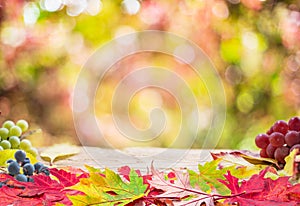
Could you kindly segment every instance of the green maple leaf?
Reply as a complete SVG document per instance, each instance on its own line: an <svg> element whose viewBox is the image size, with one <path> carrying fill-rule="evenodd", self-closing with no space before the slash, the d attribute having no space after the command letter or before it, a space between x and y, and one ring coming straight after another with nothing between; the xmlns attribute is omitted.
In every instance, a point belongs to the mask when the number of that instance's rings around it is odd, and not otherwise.
<svg viewBox="0 0 300 206"><path fill-rule="evenodd" d="M196 171L190 170L188 171L190 176L190 184L194 187L199 187L202 191L207 192L209 192L212 188L212 187L216 189L220 194L224 194L225 195L230 194L230 192L223 184L218 181L218 179L224 179L224 174L226 174L226 170L222 169L221 170L217 169L218 165L221 160L222 159L219 159L208 162L203 165L198 164L198 168L199 172L194 172Z"/></svg>
<svg viewBox="0 0 300 206"><path fill-rule="evenodd" d="M82 178L78 184L74 186L70 187L70 189L77 190L86 194L82 195L69 196L69 199L72 201L73 205L93 205L110 206L117 205L122 206L141 198L146 195L147 185L143 184L143 178L138 176L138 174L133 170L131 170L129 175L130 181L123 181L120 176L111 170L107 169L102 173L99 172L99 170L94 170L89 167L89 171L94 171L96 172L91 172L89 178Z"/></svg>
<svg viewBox="0 0 300 206"><path fill-rule="evenodd" d="M193 171L189 169L190 180L190 184L194 187L199 188L205 192L209 192L212 190L216 190L219 194L224 195L229 195L230 193L227 187L224 187L224 184L220 183L219 179L224 179L224 175L229 171L236 176L242 179L250 177L254 174L258 173L262 170L263 166L259 165L249 165L245 166L240 162L238 158L233 159L230 166L224 167L222 169L218 169L218 166L224 161L223 158L218 158L218 159L208 162L203 165L198 164L198 172Z"/></svg>

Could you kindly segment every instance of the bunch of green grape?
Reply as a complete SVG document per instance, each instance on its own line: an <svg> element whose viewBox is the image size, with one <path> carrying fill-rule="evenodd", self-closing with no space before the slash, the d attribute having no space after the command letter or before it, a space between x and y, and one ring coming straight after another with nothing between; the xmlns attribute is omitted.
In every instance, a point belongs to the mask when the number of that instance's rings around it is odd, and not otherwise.
<svg viewBox="0 0 300 206"><path fill-rule="evenodd" d="M26 132L27 132L29 128L29 123L25 120L18 120L16 123L10 120L8 120L3 123L1 128L0 129L0 150L11 149L21 149L33 155L33 156L37 156L38 154L37 149L33 147L29 139L25 139L21 136Z"/></svg>

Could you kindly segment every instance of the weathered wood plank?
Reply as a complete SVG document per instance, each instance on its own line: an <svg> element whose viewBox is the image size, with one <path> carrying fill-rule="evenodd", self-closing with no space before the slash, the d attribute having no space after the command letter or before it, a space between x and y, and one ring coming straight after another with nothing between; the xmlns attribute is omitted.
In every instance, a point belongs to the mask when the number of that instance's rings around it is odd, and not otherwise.
<svg viewBox="0 0 300 206"><path fill-rule="evenodd" d="M72 166L84 169L85 164L99 168L103 168L107 167L116 171L119 167L127 165L131 167L136 169L140 169L144 173L146 173L152 162L157 169L162 170L173 168L187 168L197 170L198 163L203 164L208 161L212 160L210 153L212 150L188 149L190 150L180 149L156 148L128 148L121 150L106 149L102 148L90 147L82 147L80 153L65 160L61 160L54 163L56 167ZM216 150L213 152L217 152Z"/></svg>

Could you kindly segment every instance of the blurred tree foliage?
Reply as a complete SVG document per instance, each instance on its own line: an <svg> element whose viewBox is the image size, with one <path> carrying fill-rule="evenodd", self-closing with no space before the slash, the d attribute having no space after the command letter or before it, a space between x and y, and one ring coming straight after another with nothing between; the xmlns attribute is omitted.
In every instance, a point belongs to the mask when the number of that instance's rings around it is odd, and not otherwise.
<svg viewBox="0 0 300 206"><path fill-rule="evenodd" d="M218 71L225 89L227 101L227 115L225 127L218 145L222 148L255 148L253 139L255 135L266 131L275 120L288 118L300 114L300 0L285 1L253 0L145 0L141 1L133 0L116 1L106 0L34 0L30 1L20 0L0 0L0 27L1 31L0 76L0 120L25 118L32 123L32 127L41 127L44 132L44 138L32 140L36 145L47 145L55 142L68 141L78 142L74 128L71 109L72 91L81 68L90 55L102 44L120 35L132 32L152 29L172 32L191 40L200 46L212 60ZM178 106L170 94L162 94L158 98L156 93L149 90L146 96L150 96L153 101L148 104L156 105L161 100L175 126L166 136L176 133L176 122L179 121ZM97 113L106 126L113 124L112 120L106 120L109 108L110 95L104 96L98 102ZM147 102L142 95L138 101L133 101L133 118L136 122L147 121L147 116L139 104ZM182 75L186 76L198 97L208 96L201 82L195 80L191 74L183 69ZM107 93L112 94L112 87L123 75L118 73L109 75L103 85ZM157 66L167 61L164 57L156 57ZM151 146L168 146L168 140L159 142ZM121 64L122 68L130 67L132 61L128 60ZM194 147L201 147L201 131ZM107 128L107 135L116 135ZM118 146L131 146L122 143Z"/></svg>

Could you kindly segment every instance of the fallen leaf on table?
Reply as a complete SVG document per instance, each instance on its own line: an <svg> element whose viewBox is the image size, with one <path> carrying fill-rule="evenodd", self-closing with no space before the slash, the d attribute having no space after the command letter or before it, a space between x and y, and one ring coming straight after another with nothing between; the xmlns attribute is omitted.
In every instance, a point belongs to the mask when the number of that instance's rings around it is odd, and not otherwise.
<svg viewBox="0 0 300 206"><path fill-rule="evenodd" d="M66 144L57 144L55 145L50 147L43 151L40 155L43 160L47 161L52 165L55 161L68 158L69 157L79 153L80 151L80 147L74 145Z"/></svg>
<svg viewBox="0 0 300 206"><path fill-rule="evenodd" d="M226 160L228 164L222 166L230 166L230 164L234 164L235 166L237 163L238 158L240 160L238 161L242 166L259 165L270 165L275 167L280 168L276 160L268 158L263 158L258 155L258 154L250 152L251 151L241 150L240 151L226 152L215 153L211 153L211 154L214 160L215 159L222 158L224 163L225 163L224 160Z"/></svg>

